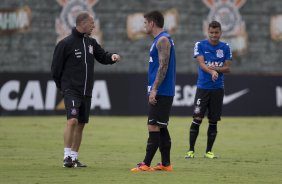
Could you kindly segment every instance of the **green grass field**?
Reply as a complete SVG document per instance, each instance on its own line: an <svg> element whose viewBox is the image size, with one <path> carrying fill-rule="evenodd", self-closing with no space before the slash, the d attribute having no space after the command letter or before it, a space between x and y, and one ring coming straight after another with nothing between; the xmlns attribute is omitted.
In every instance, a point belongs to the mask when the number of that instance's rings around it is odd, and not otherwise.
<svg viewBox="0 0 282 184"><path fill-rule="evenodd" d="M167 184L181 184L188 183L193 184L204 183L219 184L242 183L246 184L255 183L282 183L282 117L251 117L237 118L223 117L218 127L219 132L213 151L221 158L212 160L203 158L206 142L207 121L205 120L201 126L200 133L196 146L196 158L192 160L185 160L184 155L188 145L188 133L191 121L191 117L171 117L169 128L173 143L171 157L174 168L173 172L152 172L132 173L128 171L144 158L147 136L146 117L90 117L90 123L86 126L80 152L80 160L90 167L82 169L62 167L63 151L63 131L65 124L65 116L47 117L35 117L0 117L0 183L7 184L15 183L20 184L71 183L120 184L158 183ZM155 164L160 161L159 151L152 162Z"/></svg>

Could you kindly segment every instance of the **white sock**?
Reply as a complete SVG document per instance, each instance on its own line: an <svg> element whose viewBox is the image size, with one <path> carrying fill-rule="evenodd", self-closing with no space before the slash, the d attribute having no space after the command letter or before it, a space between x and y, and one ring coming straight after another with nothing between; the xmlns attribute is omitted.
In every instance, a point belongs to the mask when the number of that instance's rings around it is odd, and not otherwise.
<svg viewBox="0 0 282 184"><path fill-rule="evenodd" d="M78 152L72 151L71 152L71 157L73 161L77 159L78 157Z"/></svg>
<svg viewBox="0 0 282 184"><path fill-rule="evenodd" d="M64 148L64 159L69 156L71 156L71 148Z"/></svg>

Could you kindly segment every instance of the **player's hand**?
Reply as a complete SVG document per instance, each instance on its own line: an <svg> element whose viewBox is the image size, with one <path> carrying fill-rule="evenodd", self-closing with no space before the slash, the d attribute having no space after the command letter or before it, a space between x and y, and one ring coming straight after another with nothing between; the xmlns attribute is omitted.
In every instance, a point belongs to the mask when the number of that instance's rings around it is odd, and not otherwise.
<svg viewBox="0 0 282 184"><path fill-rule="evenodd" d="M218 73L214 70L212 70L211 74L213 82L214 80L215 82L218 78Z"/></svg>
<svg viewBox="0 0 282 184"><path fill-rule="evenodd" d="M149 103L153 105L155 105L157 102L156 97L157 91L156 90L152 90L150 93L149 98Z"/></svg>
<svg viewBox="0 0 282 184"><path fill-rule="evenodd" d="M116 62L120 61L120 57L121 58L118 54L113 54L111 57L112 61Z"/></svg>

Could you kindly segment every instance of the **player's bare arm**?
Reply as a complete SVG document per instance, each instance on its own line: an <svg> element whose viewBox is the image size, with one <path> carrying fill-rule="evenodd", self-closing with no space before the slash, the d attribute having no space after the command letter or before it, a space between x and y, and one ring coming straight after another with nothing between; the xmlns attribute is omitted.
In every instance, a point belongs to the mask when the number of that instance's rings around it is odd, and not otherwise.
<svg viewBox="0 0 282 184"><path fill-rule="evenodd" d="M158 42L156 46L158 50L159 60L159 66L155 81L153 86L153 90L157 90L160 85L164 79L166 75L167 70L170 56L170 50L171 46L169 41L168 38L164 37L161 37Z"/></svg>
<svg viewBox="0 0 282 184"><path fill-rule="evenodd" d="M218 72L210 67L209 67L205 64L204 57L202 56L198 56L197 59L198 62L200 67L206 72L211 74L212 78L213 81L217 80L218 76Z"/></svg>
<svg viewBox="0 0 282 184"><path fill-rule="evenodd" d="M157 93L157 90L160 85L163 81L166 75L167 70L170 56L170 50L171 46L169 41L167 37L161 37L158 41L156 46L158 50L159 62L159 66L155 81L154 82L149 98L149 103L154 104L157 102L155 98Z"/></svg>
<svg viewBox="0 0 282 184"><path fill-rule="evenodd" d="M209 68L216 71L220 73L230 73L230 67L232 62L230 60L226 60L224 63L223 67L216 67L210 66Z"/></svg>

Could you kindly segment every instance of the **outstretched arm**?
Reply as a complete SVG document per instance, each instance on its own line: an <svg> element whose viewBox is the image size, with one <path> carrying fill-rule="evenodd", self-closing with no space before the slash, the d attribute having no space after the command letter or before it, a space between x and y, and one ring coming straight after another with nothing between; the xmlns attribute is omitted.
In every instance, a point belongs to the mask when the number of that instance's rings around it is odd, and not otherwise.
<svg viewBox="0 0 282 184"><path fill-rule="evenodd" d="M98 44L96 40L93 39L94 47L95 51L94 49L94 56L96 60L100 63L105 65L108 64L112 64L117 62L120 61L120 56L118 54L114 54L106 51L99 45L101 44Z"/></svg>
<svg viewBox="0 0 282 184"><path fill-rule="evenodd" d="M152 87L149 98L149 103L151 103L153 105L157 103L156 99L155 98L159 87L163 81L166 75L169 62L170 55L170 51L171 45L167 37L161 37L158 41L156 46L158 51L159 61L159 66L155 81Z"/></svg>

